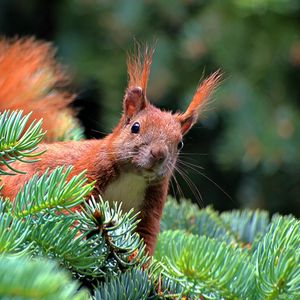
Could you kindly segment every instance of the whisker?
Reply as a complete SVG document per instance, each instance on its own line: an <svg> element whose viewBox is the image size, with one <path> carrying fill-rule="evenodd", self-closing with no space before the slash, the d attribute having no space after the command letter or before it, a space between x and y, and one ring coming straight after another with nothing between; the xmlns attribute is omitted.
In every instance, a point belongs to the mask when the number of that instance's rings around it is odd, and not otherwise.
<svg viewBox="0 0 300 300"><path fill-rule="evenodd" d="M176 193L172 179L173 177L173 173L171 176L170 185L175 199L176 198L177 200Z"/></svg>
<svg viewBox="0 0 300 300"><path fill-rule="evenodd" d="M175 182L178 192L179 192L180 188L181 189L175 177L173 172L172 171L170 166L169 165L168 163L166 166L166 167L169 172L170 172L171 176L170 184L173 192L174 197L177 201L177 193L175 188L174 187L174 183ZM173 183L173 179L174 181ZM180 198L180 195L179 196Z"/></svg>
<svg viewBox="0 0 300 300"><path fill-rule="evenodd" d="M219 185L217 183L202 172L199 169L203 170L205 168L195 165L194 165L190 163L181 161L182 160L178 160L178 163L184 165L182 166L188 167L195 172L202 176L207 180L213 184L227 197L232 201L233 200L231 196Z"/></svg>
<svg viewBox="0 0 300 300"><path fill-rule="evenodd" d="M198 169L203 170L204 170L204 167L199 166L195 164L189 162L183 161L179 159L178 158L178 163L182 164L182 165L190 168L194 170L194 171L198 171Z"/></svg>
<svg viewBox="0 0 300 300"><path fill-rule="evenodd" d="M105 136L109 134L111 132L106 132L95 129L91 129L92 132L99 133Z"/></svg>
<svg viewBox="0 0 300 300"><path fill-rule="evenodd" d="M200 207L203 207L203 199L202 195L197 187L194 183L185 172L185 171L179 168L179 166L175 166L175 169L178 173L188 185L194 196L196 201Z"/></svg>
<svg viewBox="0 0 300 300"><path fill-rule="evenodd" d="M185 198L183 191L176 177L175 173L173 173L172 175L174 180L176 183L180 199L181 198ZM179 170L178 172L177 167L174 167L175 172L177 172L179 175Z"/></svg>
<svg viewBox="0 0 300 300"><path fill-rule="evenodd" d="M178 193L179 198L185 198L183 191L174 173L172 171L171 175L172 173L171 179L173 179L176 185L176 186ZM176 199L177 194L175 190L174 195Z"/></svg>
<svg viewBox="0 0 300 300"><path fill-rule="evenodd" d="M231 196L213 180L203 173L199 171L199 175L200 174L206 179L212 183L222 192L231 200L233 200Z"/></svg>

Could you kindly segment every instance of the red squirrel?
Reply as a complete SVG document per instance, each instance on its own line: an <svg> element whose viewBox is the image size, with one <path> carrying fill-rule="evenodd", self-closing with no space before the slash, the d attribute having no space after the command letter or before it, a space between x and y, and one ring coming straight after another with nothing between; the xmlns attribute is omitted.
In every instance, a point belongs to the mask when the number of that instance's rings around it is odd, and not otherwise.
<svg viewBox="0 0 300 300"><path fill-rule="evenodd" d="M216 72L200 84L195 93L190 104L184 113L175 113L161 110L150 103L146 95L153 51L146 48L144 55L140 53L129 57L127 61L129 80L123 101L123 113L118 124L111 134L100 140L90 140L44 143L40 145L39 150L47 150L40 158L38 162L27 164L19 162L14 163L15 167L26 172L26 175L2 176L2 195L13 200L17 193L24 183L36 173L42 174L48 168L52 169L61 165L73 165L73 176L87 169L86 175L89 181L96 181L95 187L92 193L96 198L100 195L111 203L115 201L122 201L124 210L134 209L140 212L140 221L137 230L144 240L149 254L153 254L160 227L160 221L164 204L167 196L169 183L179 152L182 147L182 138L197 121L199 113L220 81L221 76L220 72ZM33 117L38 118L43 117L45 126L50 135L50 141L53 134L53 126L59 126L57 119L62 112L73 114L68 106L74 97L64 92L56 91L54 87L66 78L53 59L53 52L50 45L30 39L12 41L0 40L0 110L8 109L23 109L26 113L33 109ZM51 82L42 81L39 76L52 69L53 77ZM39 88L45 84L44 94L36 95L35 89Z"/></svg>

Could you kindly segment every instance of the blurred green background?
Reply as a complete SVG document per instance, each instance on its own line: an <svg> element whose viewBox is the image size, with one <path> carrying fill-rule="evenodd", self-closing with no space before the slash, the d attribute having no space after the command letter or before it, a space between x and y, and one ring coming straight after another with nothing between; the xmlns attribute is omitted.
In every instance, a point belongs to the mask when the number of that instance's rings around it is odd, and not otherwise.
<svg viewBox="0 0 300 300"><path fill-rule="evenodd" d="M80 110L79 115L89 137L100 137L117 123L121 112L121 103L127 79L126 70L126 53L133 48L134 40L150 43L157 39L157 44L149 86L148 97L156 105L170 110L185 109L200 79L220 68L225 73L224 81L201 120L186 138L182 160L204 168L196 172L194 166L188 171L190 179L202 194L201 198L192 183L187 183L176 174L184 196L199 202L202 206L212 204L218 211L239 207L260 207L272 212L291 213L300 217L300 0L209 0L151 0L139 1L75 0L37 1L0 0L0 34L11 37L29 35L53 42L56 46L59 60L70 69L74 80L72 89L79 94L75 104Z"/></svg>

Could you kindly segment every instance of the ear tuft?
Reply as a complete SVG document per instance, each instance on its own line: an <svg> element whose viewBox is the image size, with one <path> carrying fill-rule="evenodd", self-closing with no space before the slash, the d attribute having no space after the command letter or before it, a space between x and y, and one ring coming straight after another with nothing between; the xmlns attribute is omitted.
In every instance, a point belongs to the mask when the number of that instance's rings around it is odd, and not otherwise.
<svg viewBox="0 0 300 300"><path fill-rule="evenodd" d="M178 118L181 124L182 130L182 134L186 134L189 130L197 121L199 113L203 110L204 105L208 103L209 98L220 82L222 77L222 73L218 70L209 77L202 82L197 89L196 93L194 95L192 100L185 113L178 116Z"/></svg>
<svg viewBox="0 0 300 300"><path fill-rule="evenodd" d="M129 119L130 119L140 111L145 108L146 104L145 96L141 87L136 87L127 89L124 99L123 103L124 109L124 113L128 120Z"/></svg>
<svg viewBox="0 0 300 300"><path fill-rule="evenodd" d="M220 70L219 70L215 72L209 77L202 82L197 89L189 106L186 112L186 113L190 113L195 112L199 113L205 104L207 104L210 97L214 90L216 89L220 82L223 74L222 74Z"/></svg>
<svg viewBox="0 0 300 300"><path fill-rule="evenodd" d="M147 90L148 81L150 73L150 69L151 67L153 54L155 50L153 46L149 48L146 44L143 51L141 51L140 46L137 42L136 46L135 53L131 55L128 55L127 63L128 73L129 77L128 88L141 87L145 95Z"/></svg>

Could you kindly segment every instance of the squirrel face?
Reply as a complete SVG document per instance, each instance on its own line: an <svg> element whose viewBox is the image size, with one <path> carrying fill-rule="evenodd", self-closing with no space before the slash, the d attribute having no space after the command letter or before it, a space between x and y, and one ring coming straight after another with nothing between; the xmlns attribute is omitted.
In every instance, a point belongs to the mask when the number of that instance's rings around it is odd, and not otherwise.
<svg viewBox="0 0 300 300"><path fill-rule="evenodd" d="M118 135L117 144L114 148L118 161L125 169L130 170L141 175L150 182L154 182L172 174L182 142L181 124L177 117L170 112L162 111L149 103L147 103L144 108L126 120L124 125L119 130Z"/></svg>

